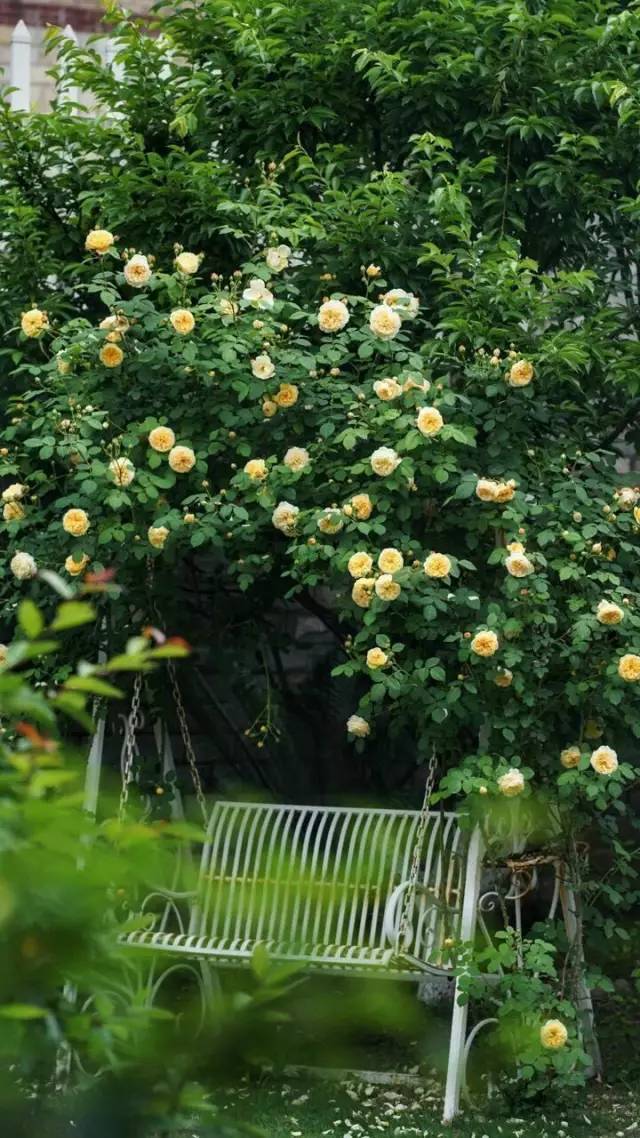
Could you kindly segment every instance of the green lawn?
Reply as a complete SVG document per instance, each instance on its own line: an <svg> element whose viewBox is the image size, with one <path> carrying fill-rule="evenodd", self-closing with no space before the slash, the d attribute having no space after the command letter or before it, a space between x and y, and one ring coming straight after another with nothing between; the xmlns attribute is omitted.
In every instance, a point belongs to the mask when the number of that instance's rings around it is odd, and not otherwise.
<svg viewBox="0 0 640 1138"><path fill-rule="evenodd" d="M269 1138L377 1138L380 1134L393 1138L557 1138L640 1138L640 1087L595 1085L587 1091L564 1096L555 1108L550 1100L543 1106L524 1103L518 1113L487 1113L466 1111L450 1128L441 1124L441 1086L435 1083L423 1091L394 1088L354 1082L340 1085L308 1080L267 1078L258 1083L244 1083L227 1091L219 1100L221 1114L230 1125L246 1127L252 1134L262 1133Z"/></svg>

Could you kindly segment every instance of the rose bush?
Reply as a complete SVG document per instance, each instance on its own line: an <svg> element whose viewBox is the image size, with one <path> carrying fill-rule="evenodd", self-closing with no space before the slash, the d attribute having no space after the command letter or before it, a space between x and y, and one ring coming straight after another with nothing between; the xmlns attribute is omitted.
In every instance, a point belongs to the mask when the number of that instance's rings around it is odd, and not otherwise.
<svg viewBox="0 0 640 1138"><path fill-rule="evenodd" d="M596 741L615 750L637 733L635 694L640 644L635 558L639 491L616 473L613 452L597 438L619 399L612 368L628 349L622 336L611 339L611 316L594 298L589 274L543 278L516 257L460 254L455 275L441 277L441 313L419 311L417 298L364 273L360 294L342 294L334 281L320 281L314 308L299 305L295 269L269 271L273 248L229 278L201 284L196 273L154 263L152 254L130 254L122 265L111 245L100 257L92 286L109 311L98 327L80 318L60 327L39 324L38 347L49 359L23 367L24 392L13 402L0 470L13 482L4 490L7 547L2 583L6 602L17 596L33 567L116 566L131 606L144 590L144 561L153 556L159 576L175 574L185 556L200 549L217 552L220 570L244 589L282 572L287 592L324 590L345 628L347 658L337 672L365 676L368 688L357 711L373 728L381 716L392 732L407 724L424 749L435 734L443 761L458 768L446 784L451 791L477 789L473 757L460 769L459 758L482 750L495 756L495 780L516 764L539 786L547 781L601 804L618 797L630 768L619 763L613 778L595 780L589 760ZM370 648L383 650L387 663L373 674L365 661ZM579 745L581 759L565 769L560 752ZM493 286L512 297L500 321L501 296L487 300ZM577 303L588 306L588 318L567 327ZM118 364L104 360L105 347L118 347Z"/></svg>
<svg viewBox="0 0 640 1138"><path fill-rule="evenodd" d="M360 292L346 293L320 272L314 305L302 304L294 265L273 269L273 245L229 277L205 282L180 262L157 264L152 254L108 248L100 257L90 289L106 307L102 320L37 321L36 354L18 371L23 390L12 402L0 469L7 481L4 526L7 543L1 588L6 606L13 606L40 569L75 575L115 567L124 592L111 602L113 621L123 629L148 610L149 562L153 566L160 603L174 591L186 567L208 557L206 575L248 592L266 582L287 597L305 591L344 628L344 659L334 674L357 678L364 694L344 723L356 749L407 730L424 758L435 744L442 774L439 795L455 795L490 838L506 819L564 854L600 811L610 834L635 771L625 757L640 730L636 710L640 628L637 567L638 487L617 472L612 444L624 406L615 375L635 349L600 296L590 273L542 276L510 246L469 241L454 258L431 257L435 310L364 269ZM103 355L108 346L120 350L116 364Z"/></svg>

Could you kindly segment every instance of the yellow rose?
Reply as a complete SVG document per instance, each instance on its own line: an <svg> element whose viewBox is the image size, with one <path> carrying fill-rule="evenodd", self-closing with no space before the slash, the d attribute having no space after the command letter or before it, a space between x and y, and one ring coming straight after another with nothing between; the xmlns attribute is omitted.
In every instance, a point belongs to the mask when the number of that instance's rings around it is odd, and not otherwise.
<svg viewBox="0 0 640 1138"><path fill-rule="evenodd" d="M183 524L195 524L197 520L196 516L192 513L186 513L183 517Z"/></svg>
<svg viewBox="0 0 640 1138"><path fill-rule="evenodd" d="M424 563L424 572L428 577L437 579L447 577L451 570L451 562L448 556L440 553L431 553L426 559Z"/></svg>
<svg viewBox="0 0 640 1138"><path fill-rule="evenodd" d="M276 414L278 409L278 405L272 400L265 400L262 404L262 411L265 418L271 418Z"/></svg>
<svg viewBox="0 0 640 1138"><path fill-rule="evenodd" d="M6 522L18 521L24 519L25 515L25 510L19 502L14 500L6 502L3 507L3 517Z"/></svg>
<svg viewBox="0 0 640 1138"><path fill-rule="evenodd" d="M125 263L124 272L125 279L129 285L136 288L140 288L147 284L151 277L152 273L147 257L140 254L135 254Z"/></svg>
<svg viewBox="0 0 640 1138"><path fill-rule="evenodd" d="M251 459L244 465L244 473L250 478L255 481L261 481L267 478L268 472L266 462L262 459Z"/></svg>
<svg viewBox="0 0 640 1138"><path fill-rule="evenodd" d="M347 566L348 571L352 577L356 579L366 577L371 570L373 565L373 561L369 554L364 551L358 551L350 556Z"/></svg>
<svg viewBox="0 0 640 1138"><path fill-rule="evenodd" d="M151 430L148 437L148 441L151 448L160 453L167 453L175 446L175 433L171 428L164 426L159 426Z"/></svg>
<svg viewBox="0 0 640 1138"><path fill-rule="evenodd" d="M286 452L283 459L283 464L288 467L291 471L297 473L303 470L309 464L310 458L308 451L304 448L296 447L291 447Z"/></svg>
<svg viewBox="0 0 640 1138"><path fill-rule="evenodd" d="M189 334L195 328L195 319L191 310L180 308L172 311L169 318L171 325L178 334L183 335Z"/></svg>
<svg viewBox="0 0 640 1138"><path fill-rule="evenodd" d="M509 372L508 381L511 386L518 387L527 386L532 380L534 376L534 366L528 361L523 359L513 363Z"/></svg>
<svg viewBox="0 0 640 1138"><path fill-rule="evenodd" d="M374 279L380 276L382 271L380 267L372 263L367 266L365 271L367 276L371 279Z"/></svg>
<svg viewBox="0 0 640 1138"><path fill-rule="evenodd" d="M402 553L394 548L386 548L381 551L378 560L378 567L382 573L388 574L392 574L401 570L404 565L404 559Z"/></svg>
<svg viewBox="0 0 640 1138"><path fill-rule="evenodd" d="M278 392L272 397L277 406L286 408L292 406L297 402L299 393L297 386L290 384L281 384Z"/></svg>
<svg viewBox="0 0 640 1138"><path fill-rule="evenodd" d="M368 667L373 670L384 668L388 662L388 656L380 647L373 647L367 651L366 662Z"/></svg>
<svg viewBox="0 0 640 1138"><path fill-rule="evenodd" d="M191 252L185 251L177 255L175 259L174 264L177 270L185 275L194 275L198 270L200 265L201 257Z"/></svg>
<svg viewBox="0 0 640 1138"><path fill-rule="evenodd" d="M24 496L28 488L25 484L14 483L11 484L2 491L1 498L3 502L11 502L21 500Z"/></svg>
<svg viewBox="0 0 640 1138"><path fill-rule="evenodd" d="M507 482L502 482L498 483L496 491L495 499L498 503L502 504L511 500L514 496L516 488L516 484L514 480L510 480Z"/></svg>
<svg viewBox="0 0 640 1138"><path fill-rule="evenodd" d="M472 652L481 657L490 657L494 655L499 647L499 641L495 632L488 630L480 630L473 638L470 645Z"/></svg>
<svg viewBox="0 0 640 1138"><path fill-rule="evenodd" d="M32 308L22 314L21 321L21 327L24 334L30 338L37 338L47 329L49 324L47 314L43 311L37 308Z"/></svg>
<svg viewBox="0 0 640 1138"><path fill-rule="evenodd" d="M356 494L350 500L350 504L357 520L367 520L371 515L373 508L373 504L368 494Z"/></svg>
<svg viewBox="0 0 640 1138"><path fill-rule="evenodd" d="M239 311L239 306L229 298L223 298L225 297L219 299L218 304L218 310L223 318L235 318Z"/></svg>
<svg viewBox="0 0 640 1138"><path fill-rule="evenodd" d="M524 553L516 552L512 552L507 558L505 562L505 567L510 575L517 578L522 578L534 572L534 565Z"/></svg>
<svg viewBox="0 0 640 1138"><path fill-rule="evenodd" d="M640 525L640 506L635 506L633 512L634 519L636 523L636 524Z"/></svg>
<svg viewBox="0 0 640 1138"><path fill-rule="evenodd" d="M432 437L438 434L444 425L443 417L435 407L422 407L418 413L416 423L419 431L426 437Z"/></svg>
<svg viewBox="0 0 640 1138"><path fill-rule="evenodd" d="M566 1026L559 1020L552 1019L545 1022L540 1029L540 1040L544 1049L557 1050L566 1045L568 1038L568 1034Z"/></svg>
<svg viewBox="0 0 640 1138"><path fill-rule="evenodd" d="M567 769L578 767L581 756L580 748L577 746L572 746L563 750L560 755L560 763Z"/></svg>
<svg viewBox="0 0 640 1138"><path fill-rule="evenodd" d="M401 587L393 578L391 574L387 573L382 575L376 580L375 587L375 592L379 598L389 602L395 600L400 595Z"/></svg>
<svg viewBox="0 0 640 1138"><path fill-rule="evenodd" d="M370 734L370 725L363 717L353 714L347 721L347 729L348 733L356 737L364 738Z"/></svg>
<svg viewBox="0 0 640 1138"><path fill-rule="evenodd" d="M87 235L85 241L85 249L101 255L105 254L112 246L114 242L114 237L112 233L105 229L93 229Z"/></svg>
<svg viewBox="0 0 640 1138"><path fill-rule="evenodd" d="M412 318L417 314L419 307L419 303L418 299L415 295L400 288L395 288L387 292L383 297L383 303L392 308L397 308L400 314L403 319Z"/></svg>
<svg viewBox="0 0 640 1138"><path fill-rule="evenodd" d="M507 549L510 553L515 554L522 554L525 552L523 543L513 541L507 545Z"/></svg>
<svg viewBox="0 0 640 1138"><path fill-rule="evenodd" d="M23 551L17 551L12 558L10 562L10 569L14 576L19 580L25 580L36 576L38 571L38 567L36 562L32 555Z"/></svg>
<svg viewBox="0 0 640 1138"><path fill-rule="evenodd" d="M62 523L64 530L72 536L82 536L87 532L90 526L90 520L87 514L83 509L77 508L70 508L63 516Z"/></svg>
<svg viewBox="0 0 640 1138"><path fill-rule="evenodd" d="M66 559L64 565L65 570L72 576L78 576L83 572L89 562L90 558L86 554L82 554L79 560L76 560L73 555L69 555Z"/></svg>
<svg viewBox="0 0 640 1138"><path fill-rule="evenodd" d="M374 307L370 315L369 326L372 333L379 338L383 340L389 340L395 337L401 329L401 319L399 313L392 307L386 304L381 304Z"/></svg>
<svg viewBox="0 0 640 1138"><path fill-rule="evenodd" d="M268 354L264 353L259 355L251 360L251 367L253 375L257 378L263 380L269 380L275 373L275 365Z"/></svg>
<svg viewBox="0 0 640 1138"><path fill-rule="evenodd" d="M370 457L370 462L372 469L378 476L383 477L390 475L400 463L401 459L397 454L394 449L383 446L374 451Z"/></svg>
<svg viewBox="0 0 640 1138"><path fill-rule="evenodd" d="M495 480L481 478L477 480L476 489L476 496L482 501L487 502L496 501L499 485Z"/></svg>
<svg viewBox="0 0 640 1138"><path fill-rule="evenodd" d="M159 549L163 548L170 532L168 528L164 526L150 526L147 533L149 543L155 548Z"/></svg>
<svg viewBox="0 0 640 1138"><path fill-rule="evenodd" d="M610 747L603 745L593 751L590 758L590 764L595 771L599 774L607 776L611 775L617 770L619 765L616 751Z"/></svg>
<svg viewBox="0 0 640 1138"><path fill-rule="evenodd" d="M375 578L360 577L354 582L351 595L355 604L362 608L368 608L373 597L375 586Z"/></svg>
<svg viewBox="0 0 640 1138"><path fill-rule="evenodd" d="M630 510L638 500L638 490L634 487L622 487L615 491L616 502L619 508L625 510Z"/></svg>
<svg viewBox="0 0 640 1138"><path fill-rule="evenodd" d="M0 644L0 667L6 664L8 657L8 646L4 644ZM354 718L359 718L357 717L351 717Z"/></svg>
<svg viewBox="0 0 640 1138"><path fill-rule="evenodd" d="M56 359L56 366L57 370L60 375L68 375L71 370L71 363L63 357L62 353L58 353Z"/></svg>
<svg viewBox="0 0 640 1138"><path fill-rule="evenodd" d="M387 378L374 382L373 387L375 393L378 398L383 401L391 401L399 397L403 392L403 388L395 378Z"/></svg>
<svg viewBox="0 0 640 1138"><path fill-rule="evenodd" d="M299 507L285 501L281 501L276 507L272 515L272 523L276 529L288 536L294 536L296 524L299 513Z"/></svg>
<svg viewBox="0 0 640 1138"><path fill-rule="evenodd" d="M621 678L628 682L637 682L640 678L640 657L636 654L626 654L620 658L618 665L618 673Z"/></svg>
<svg viewBox="0 0 640 1138"><path fill-rule="evenodd" d="M523 792L525 785L524 777L520 771L514 768L511 768L497 780L498 787L502 794L507 797L514 797Z"/></svg>
<svg viewBox="0 0 640 1138"><path fill-rule="evenodd" d="M104 344L99 353L99 359L105 367L112 368L119 366L122 362L124 358L124 354L121 348L115 344L109 343Z"/></svg>
<svg viewBox="0 0 640 1138"><path fill-rule="evenodd" d="M172 470L177 473L187 473L195 466L196 459L194 452L191 448L181 445L177 445L172 448L169 453L168 460L169 465Z"/></svg>
<svg viewBox="0 0 640 1138"><path fill-rule="evenodd" d="M115 484L121 487L126 487L132 483L135 477L135 468L132 462L126 458L118 458L113 460L109 464L109 471Z"/></svg>
<svg viewBox="0 0 640 1138"><path fill-rule="evenodd" d="M289 246L283 244L276 247L270 247L265 250L265 260L268 267L272 272L281 272L288 267L291 250Z"/></svg>
<svg viewBox="0 0 640 1138"><path fill-rule="evenodd" d="M601 623L607 625L615 625L621 622L624 617L624 610L612 601L602 600L598 604L596 612L597 620Z"/></svg>
<svg viewBox="0 0 640 1138"><path fill-rule="evenodd" d="M496 685L501 688L507 688L512 685L513 678L513 674L508 668L500 668L497 673L494 681Z"/></svg>
<svg viewBox="0 0 640 1138"><path fill-rule="evenodd" d="M341 514L338 510L331 508L327 508L317 521L317 527L323 533L331 535L337 533L342 527L344 523Z"/></svg>
<svg viewBox="0 0 640 1138"><path fill-rule="evenodd" d="M321 305L318 314L318 323L320 330L326 333L334 333L339 331L346 326L349 320L349 312L347 307L341 300L328 300Z"/></svg>

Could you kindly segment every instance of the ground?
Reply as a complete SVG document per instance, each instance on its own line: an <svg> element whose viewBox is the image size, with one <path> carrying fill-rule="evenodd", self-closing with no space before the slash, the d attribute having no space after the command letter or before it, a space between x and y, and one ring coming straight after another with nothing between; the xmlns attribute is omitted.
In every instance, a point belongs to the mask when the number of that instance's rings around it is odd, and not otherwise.
<svg viewBox="0 0 640 1138"><path fill-rule="evenodd" d="M560 1104L526 1105L516 1114L466 1111L451 1127L441 1124L441 1088L436 1083L425 1092L355 1083L340 1086L295 1079L285 1081L268 1078L259 1083L243 1083L227 1090L219 1101L222 1114L231 1126L239 1124L253 1135L263 1134L268 1138L377 1138L380 1134L392 1138L588 1138L640 1138L640 1086L595 1084L588 1091L565 1096Z"/></svg>

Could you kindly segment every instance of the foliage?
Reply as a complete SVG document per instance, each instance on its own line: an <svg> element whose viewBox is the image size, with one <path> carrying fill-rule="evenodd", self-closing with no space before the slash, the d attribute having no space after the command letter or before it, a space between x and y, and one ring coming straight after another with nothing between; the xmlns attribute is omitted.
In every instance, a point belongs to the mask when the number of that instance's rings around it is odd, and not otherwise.
<svg viewBox="0 0 640 1138"><path fill-rule="evenodd" d="M267 231L311 254L309 263L335 273L343 288L355 288L360 264L381 260L397 282L427 293L431 275L415 268L416 253L432 242L448 251L467 210L478 230L492 237L515 236L544 270L591 268L623 307L628 325L635 327L637 297L636 258L638 214L637 101L639 18L638 7L611 0L476 3L472 0L438 0L427 8L417 1L326 4L319 0L292 3L209 0L202 4L159 5L150 28L112 9L107 20L119 47L117 72L108 72L93 44L78 49L53 32L50 41L66 62L64 83L78 88L97 113L83 118L62 102L53 115L0 114L4 159L1 184L4 252L0 293L3 321L7 326L36 298L55 314L78 311L83 235L92 224L106 224L128 246L141 247L151 238L156 253L166 260L174 242L188 231L191 247L205 252L205 270L227 273L253 255Z"/></svg>
<svg viewBox="0 0 640 1138"><path fill-rule="evenodd" d="M0 985L0 1099L3 1117L12 1134L30 1134L36 1126L61 1134L72 1113L78 1133L89 1134L99 1118L103 1133L129 1135L170 1130L199 1114L205 1120L214 1110L196 1078L202 1077L201 1047L205 1046L216 1078L221 1078L250 1042L252 1047L277 1017L272 1008L287 989L287 975L262 961L253 992L238 993L235 1008L220 1008L216 1023L208 1023L196 1045L194 1030L201 1014L187 989L181 992L179 1020L167 1010L149 1006L148 987L153 978L147 967L139 968L117 943L118 934L136 925L129 911L149 883L175 879L175 859L186 840L201 839L198 829L180 822L146 823L135 815L115 819L104 807L99 822L83 809L83 768L74 749L62 740L58 720L67 714L90 724L87 701L122 695L115 683L123 673L152 670L168 658L185 655L184 647L167 641L159 646L146 636L131 640L124 652L95 666L84 660L59 688L45 692L29 681L32 667L41 656L69 650L65 634L94 619L93 606L83 599L59 603L51 620L30 600L22 600L18 611L19 635L11 644L0 670L0 707L3 729L0 745L0 958L3 964Z"/></svg>

